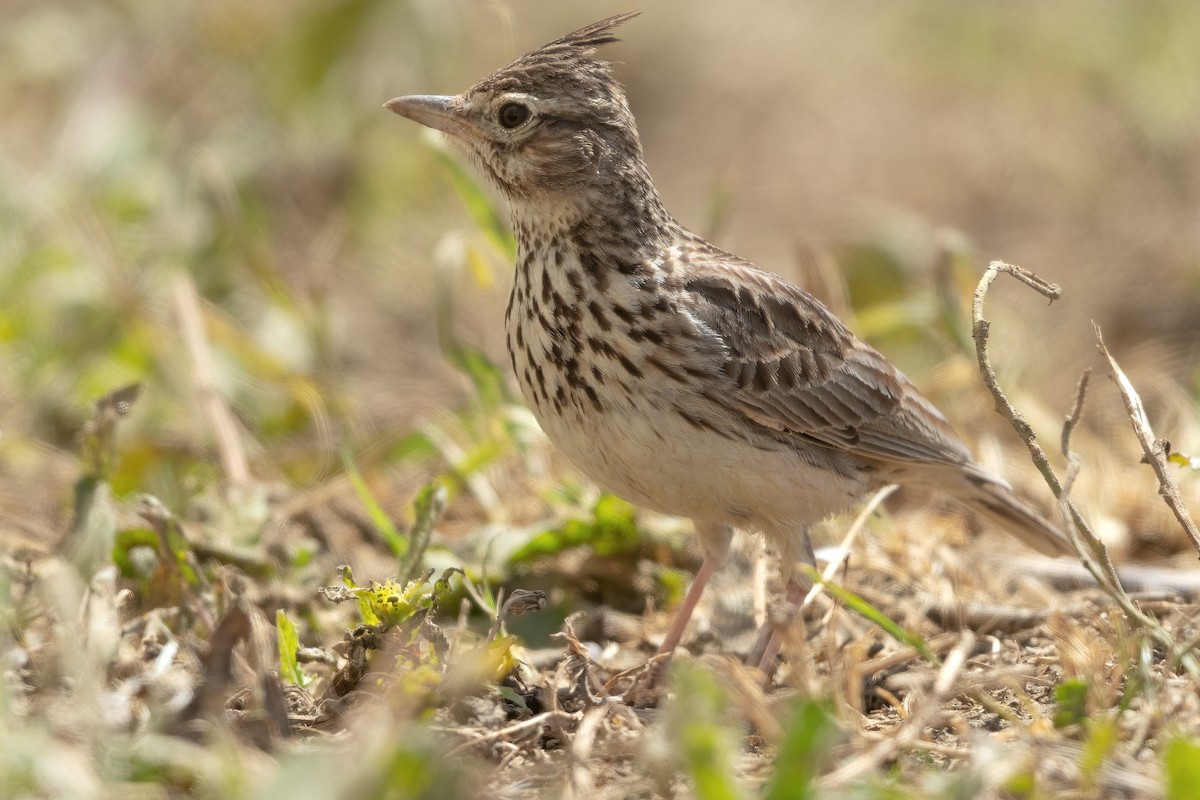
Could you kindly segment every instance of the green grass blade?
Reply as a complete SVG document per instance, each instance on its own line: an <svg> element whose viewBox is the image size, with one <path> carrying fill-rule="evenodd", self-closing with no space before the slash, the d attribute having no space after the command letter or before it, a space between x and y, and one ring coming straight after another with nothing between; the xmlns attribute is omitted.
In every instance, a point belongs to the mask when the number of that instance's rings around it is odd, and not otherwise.
<svg viewBox="0 0 1200 800"><path fill-rule="evenodd" d="M776 770L764 796L765 800L807 800L815 796L813 782L819 773L819 762L837 738L838 730L827 704L809 700L800 702L793 712L775 762Z"/></svg>
<svg viewBox="0 0 1200 800"><path fill-rule="evenodd" d="M817 570L807 566L803 568L811 579L823 585L826 590L846 606L873 623L897 640L916 649L923 659L932 664L940 666L941 662L935 654L930 650L923 637L908 631L863 599L838 584L825 580Z"/></svg>
<svg viewBox="0 0 1200 800"><path fill-rule="evenodd" d="M397 558L402 559L408 554L409 542L406 536L399 531L394 522L378 502L359 472L349 451L343 450L343 462L346 474L373 524L384 538L389 548Z"/></svg>

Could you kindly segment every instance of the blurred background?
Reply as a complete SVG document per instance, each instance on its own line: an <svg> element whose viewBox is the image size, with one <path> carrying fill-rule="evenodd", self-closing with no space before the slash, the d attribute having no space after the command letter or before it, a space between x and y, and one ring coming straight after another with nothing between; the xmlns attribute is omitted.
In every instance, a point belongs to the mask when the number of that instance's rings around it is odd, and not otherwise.
<svg viewBox="0 0 1200 800"><path fill-rule="evenodd" d="M612 3L332 0L161 2L146 0L3 0L0 52L0 532L6 546L53 549L72 519L71 486L80 475L79 435L97 397L135 381L144 393L120 430L111 490L119 500L150 491L182 515L204 519L204 498L223 478L171 287L181 273L195 282L219 389L229 400L267 505L298 495L335 511L289 535L337 550L354 549L327 531L367 529L343 478L361 472L384 510L400 518L418 486L443 474L453 490L445 528L547 518L547 508L589 494L537 439L514 399L503 352L502 318L511 272L502 203L468 184L428 135L380 108L396 94L459 92L518 54L629 5ZM808 286L914 377L992 461L1024 462L978 386L968 335L970 293L988 260L1002 257L1063 285L1065 296L1055 305L1002 281L989 302L995 364L1010 392L1052 444L1081 370L1094 364L1093 319L1147 400L1158 433L1186 452L1200 447L1200 6L1192 0L1013 0L1003 3L932 0L649 3L609 49L638 119L648 162L669 209L685 224L725 247ZM1149 556L1173 553L1180 539L1155 497L1111 385L1098 380L1079 445L1088 461L1081 489L1128 547Z"/></svg>
<svg viewBox="0 0 1200 800"><path fill-rule="evenodd" d="M630 6L626 1L346 0L0 0L0 742L0 795L50 797L264 797L493 796L498 773L520 797L588 771L634 781L603 796L651 796L638 772L675 797L683 752L696 783L740 764L760 784L778 744L782 794L804 792L820 738L799 713L781 741L786 695L722 691L714 678L680 671L662 716L614 716L592 749L595 715L566 735L561 713L530 739L525 726L562 687L564 642L549 638L566 620L612 678L638 674L699 561L687 522L642 513L584 481L546 443L513 387L501 329L514 260L505 207L420 127L381 109L395 95L458 92L523 52ZM669 210L708 239L806 286L897 364L942 408L984 460L1049 515L1056 509L980 381L970 336L970 297L991 258L1019 264L1064 288L1054 305L1004 277L988 297L992 358L1001 381L1062 471L1059 434L1082 370L1097 368L1074 446L1084 465L1072 495L1117 559L1182 567L1153 574L1145 609L1174 632L1156 639L1100 597L1047 587L1010 546L924 498L894 496L857 539L846 585L890 616L890 636L969 649L964 624L982 634L961 686L923 695L934 673L900 668L889 636L831 608L813 658L789 660L786 684L831 701L852 744L830 763L878 769L878 796L1051 796L1067 780L1076 795L1154 796L1161 751L1176 795L1193 793L1197 712L1195 684L1176 671L1195 641L1194 608L1157 591L1195 566L1195 552L1165 507L1095 350L1093 320L1143 397L1156 432L1182 453L1200 457L1200 5L1195 0L657 0L605 51L628 90L650 167ZM743 653L768 605L761 551L743 538L689 631L691 652ZM316 588L344 582L343 563L359 583L399 576L376 600L407 615L366 674L366 643L338 658L375 613L320 600ZM549 608L502 622L500 587L547 591ZM989 607L1028 612L1032 634L995 637ZM486 775L453 738L445 713L498 759ZM1200 511L1200 458L1175 468L1185 500ZM307 737L272 745L262 708ZM843 536L850 523L839 518L816 532L818 547ZM983 603L985 622L959 621L960 604ZM940 747L898 756L929 730ZM940 770L975 750L956 784ZM571 684L605 686L585 664ZM519 727L528 752L496 737ZM439 571L445 584L405 580Z"/></svg>

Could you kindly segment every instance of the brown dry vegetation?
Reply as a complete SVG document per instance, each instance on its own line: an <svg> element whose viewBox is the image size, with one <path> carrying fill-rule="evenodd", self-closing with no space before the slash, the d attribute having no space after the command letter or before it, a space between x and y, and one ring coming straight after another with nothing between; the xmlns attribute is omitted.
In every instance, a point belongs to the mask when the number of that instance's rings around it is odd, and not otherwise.
<svg viewBox="0 0 1200 800"><path fill-rule="evenodd" d="M499 334L508 276L507 236L435 147L378 107L397 93L457 91L519 52L624 6L355 0L177 3L7 0L0 38L0 546L0 797L49 797L1116 797L1195 796L1200 749L1196 552L1164 503L1094 346L1092 319L1140 393L1155 431L1178 453L1200 454L1200 7L1188 0L984 4L937 0L731 4L663 2L647 8L614 48L664 200L685 225L806 285L911 374L993 465L1050 514L1058 509L980 380L970 339L969 296L991 257L1021 264L1064 287L1053 306L1010 280L988 296L993 367L1062 475L1059 434L1081 371L1098 366L1072 445L1082 467L1070 495L1121 568L1131 608L1074 564L1053 568L924 497L899 493L868 519L827 593L804 613L768 689L739 665L771 582L747 536L661 683L645 665L697 558L683 522L639 513L590 486L556 456L512 393ZM545 608L495 621L499 587L545 592ZM366 607L343 601L342 563L360 583L399 577ZM1171 466L1185 505L1200 508L1195 461ZM818 544L837 545L853 522L835 518L818 530ZM131 405L95 401L134 381L143 387Z"/></svg>

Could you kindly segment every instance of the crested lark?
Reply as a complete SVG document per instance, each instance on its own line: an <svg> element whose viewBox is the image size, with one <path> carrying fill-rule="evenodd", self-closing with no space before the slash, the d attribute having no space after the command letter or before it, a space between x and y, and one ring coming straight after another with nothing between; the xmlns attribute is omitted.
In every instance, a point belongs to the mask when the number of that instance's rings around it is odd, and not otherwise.
<svg viewBox="0 0 1200 800"><path fill-rule="evenodd" d="M806 527L830 514L846 510L871 490L891 482L940 490L1045 553L1071 552L1062 534L1014 496L1005 481L980 467L938 410L884 357L855 336L816 299L775 275L712 245L676 222L665 210L643 159L639 136L622 88L595 49L616 40L611 29L635 15L624 14L593 24L526 54L457 96L405 96L385 104L397 114L449 134L450 141L508 198L518 243L516 273L506 315L508 352L524 396L548 436L580 470L606 489L645 507L693 519L706 558L659 652L673 651L709 577L727 553L733 526L759 531L779 550L788 575L796 558L813 559ZM779 631L765 631L752 655L765 670L778 648ZM788 595L798 600L801 585L791 579Z"/></svg>

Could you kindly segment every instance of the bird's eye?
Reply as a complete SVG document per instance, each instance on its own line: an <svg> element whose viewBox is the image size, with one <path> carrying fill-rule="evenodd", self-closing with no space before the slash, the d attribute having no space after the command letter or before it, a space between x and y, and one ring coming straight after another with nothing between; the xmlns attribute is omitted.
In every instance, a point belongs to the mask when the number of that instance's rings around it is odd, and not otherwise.
<svg viewBox="0 0 1200 800"><path fill-rule="evenodd" d="M508 103L501 107L499 111L499 121L502 126L507 129L512 129L517 127L524 123L530 116L530 110L525 106L518 103Z"/></svg>

